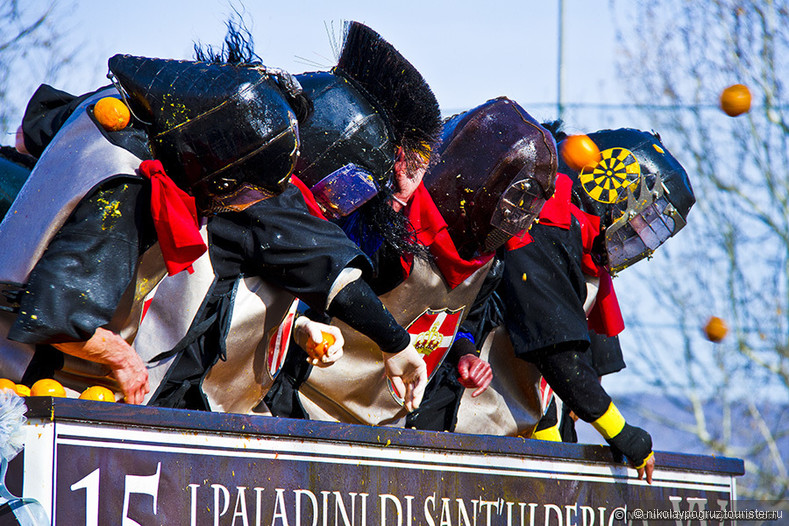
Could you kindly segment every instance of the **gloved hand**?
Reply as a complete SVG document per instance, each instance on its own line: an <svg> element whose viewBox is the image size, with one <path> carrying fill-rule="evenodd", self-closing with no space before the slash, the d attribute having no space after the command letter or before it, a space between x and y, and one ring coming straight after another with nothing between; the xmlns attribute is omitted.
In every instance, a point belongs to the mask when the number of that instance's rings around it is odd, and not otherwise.
<svg viewBox="0 0 789 526"><path fill-rule="evenodd" d="M463 387L476 389L471 396L475 397L483 393L491 383L493 376L492 370L489 363L473 354L466 354L460 357L458 365L459 382Z"/></svg>
<svg viewBox="0 0 789 526"><path fill-rule="evenodd" d="M627 424L625 424L623 428L616 436L606 439L614 450L622 453L631 463L638 473L639 481L646 476L646 481L651 485L655 462L652 447L652 440L650 435L643 429Z"/></svg>
<svg viewBox="0 0 789 526"><path fill-rule="evenodd" d="M313 366L326 367L334 363L342 357L344 341L339 328L314 321L305 316L299 316L294 323L293 334L294 341L309 354L308 360Z"/></svg>
<svg viewBox="0 0 789 526"><path fill-rule="evenodd" d="M422 400L427 382L427 369L424 360L411 343L410 343L405 349L396 353L382 353L386 374L397 391L403 396L405 408L410 412L418 408Z"/></svg>
<svg viewBox="0 0 789 526"><path fill-rule="evenodd" d="M654 454L652 450L652 440L650 435L642 429L629 425L613 403L612 401L608 408L602 416L591 422L592 426L602 435L611 446L615 456L620 453L627 457L637 471L639 480L646 476L646 481L651 485L654 468Z"/></svg>

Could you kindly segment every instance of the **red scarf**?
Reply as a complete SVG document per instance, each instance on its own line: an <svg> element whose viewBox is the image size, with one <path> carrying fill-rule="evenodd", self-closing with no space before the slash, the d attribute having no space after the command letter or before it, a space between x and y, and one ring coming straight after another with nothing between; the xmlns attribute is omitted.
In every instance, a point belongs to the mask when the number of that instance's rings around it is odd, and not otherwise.
<svg viewBox="0 0 789 526"><path fill-rule="evenodd" d="M302 194L307 205L309 212L314 216L325 220L326 218L323 213L312 192L299 178L294 175L291 175L290 182L296 186Z"/></svg>
<svg viewBox="0 0 789 526"><path fill-rule="evenodd" d="M465 260L459 254L448 232L446 223L424 185L420 184L412 197L406 212L409 219L415 230L417 240L422 244L428 247L439 269L450 288L454 288L493 258L493 253L487 254L471 260ZM403 266L406 276L410 273L411 263L404 261Z"/></svg>
<svg viewBox="0 0 789 526"><path fill-rule="evenodd" d="M139 173L150 180L152 185L151 202L151 213L168 273L172 276L183 270L193 272L192 264L207 251L207 247L201 236L194 198L183 191L167 176L160 161L156 160L144 160L139 167Z"/></svg>

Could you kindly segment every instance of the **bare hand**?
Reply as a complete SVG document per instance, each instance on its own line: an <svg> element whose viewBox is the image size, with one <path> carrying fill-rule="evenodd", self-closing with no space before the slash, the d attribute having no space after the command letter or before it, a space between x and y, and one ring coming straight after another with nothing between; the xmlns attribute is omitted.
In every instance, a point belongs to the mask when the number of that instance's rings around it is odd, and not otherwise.
<svg viewBox="0 0 789 526"><path fill-rule="evenodd" d="M397 353L383 353L386 374L397 391L403 395L405 409L410 412L418 408L422 400L427 382L427 368L423 358L410 343L405 349Z"/></svg>
<svg viewBox="0 0 789 526"><path fill-rule="evenodd" d="M655 467L655 457L653 453L647 460L645 465L641 468L637 468L638 475L638 479L641 480L645 477L648 484L652 483L654 467Z"/></svg>
<svg viewBox="0 0 789 526"><path fill-rule="evenodd" d="M127 403L136 404L142 403L145 396L150 390L147 370L143 361L130 344L118 335L103 328L98 328L90 339L85 342L64 343L54 344L56 348L67 354L91 361L106 365L110 368L112 375L118 383Z"/></svg>
<svg viewBox="0 0 789 526"><path fill-rule="evenodd" d="M15 137L15 148L19 153L24 154L30 155L25 145L23 127L20 125L17 129Z"/></svg>
<svg viewBox="0 0 789 526"><path fill-rule="evenodd" d="M340 328L313 321L304 316L299 316L294 325L294 339L298 345L306 351L309 356L308 360L313 366L326 367L334 363L342 357L344 341Z"/></svg>
<svg viewBox="0 0 789 526"><path fill-rule="evenodd" d="M472 354L466 354L461 357L458 364L459 383L466 388L474 388L476 389L471 396L476 397L484 392L491 383L493 376L492 370L490 364L486 361Z"/></svg>

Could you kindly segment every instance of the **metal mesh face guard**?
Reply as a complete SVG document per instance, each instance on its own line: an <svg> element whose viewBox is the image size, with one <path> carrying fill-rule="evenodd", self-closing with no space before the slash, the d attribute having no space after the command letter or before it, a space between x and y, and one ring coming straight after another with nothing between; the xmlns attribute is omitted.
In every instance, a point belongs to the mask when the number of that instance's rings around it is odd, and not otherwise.
<svg viewBox="0 0 789 526"><path fill-rule="evenodd" d="M651 255L655 250L678 231L686 225L685 220L669 201L665 194L664 186L659 173L655 177L654 191L650 192L646 187L645 178L642 178L640 196L646 197L636 200L630 190L627 207L622 215L605 230L605 243L609 269L613 272L617 272Z"/></svg>
<svg viewBox="0 0 789 526"><path fill-rule="evenodd" d="M661 245L685 226L688 213L695 202L693 191L688 174L676 158L665 148L657 134L629 128L602 130L588 134L600 150L601 158L597 164L575 171L560 160L560 171L565 171L574 181L574 189L585 211L600 217L604 237L602 243L596 244L596 250L612 274L650 256Z"/></svg>
<svg viewBox="0 0 789 526"><path fill-rule="evenodd" d="M529 229L540 212L546 200L542 187L534 179L520 179L509 186L500 198L499 203L491 219L490 225L512 236L521 235Z"/></svg>

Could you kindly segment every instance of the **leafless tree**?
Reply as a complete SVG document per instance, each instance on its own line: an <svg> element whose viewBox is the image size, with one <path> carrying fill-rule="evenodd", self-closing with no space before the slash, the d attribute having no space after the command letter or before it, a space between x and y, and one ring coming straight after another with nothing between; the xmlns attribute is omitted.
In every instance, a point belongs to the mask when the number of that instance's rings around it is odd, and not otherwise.
<svg viewBox="0 0 789 526"><path fill-rule="evenodd" d="M651 415L681 432L691 433L706 446L708 453L744 458L747 474L739 483L740 498L765 500L788 498L789 430L786 408L789 398L789 134L786 83L789 79L789 3L785 0L710 0L703 2L676 0L632 3L612 0L613 11L618 14L619 72L633 101L690 173L697 199L687 228L657 253L651 265L639 265L621 287L624 305L643 296L644 287L649 286L656 305L649 309L638 309L630 330L639 344L627 350L638 374L674 403L670 415ZM721 90L735 82L747 85L754 99L749 113L732 119L717 108ZM729 335L716 345L703 338L701 329L712 314L727 320Z"/></svg>
<svg viewBox="0 0 789 526"><path fill-rule="evenodd" d="M67 18L65 11L67 7L62 0L46 1L38 1L0 0L0 132L3 138L0 143L5 144L13 144L13 134L18 126L27 101L40 82L45 79L52 81L60 69L67 65L73 54L63 43L61 31L63 20Z"/></svg>

